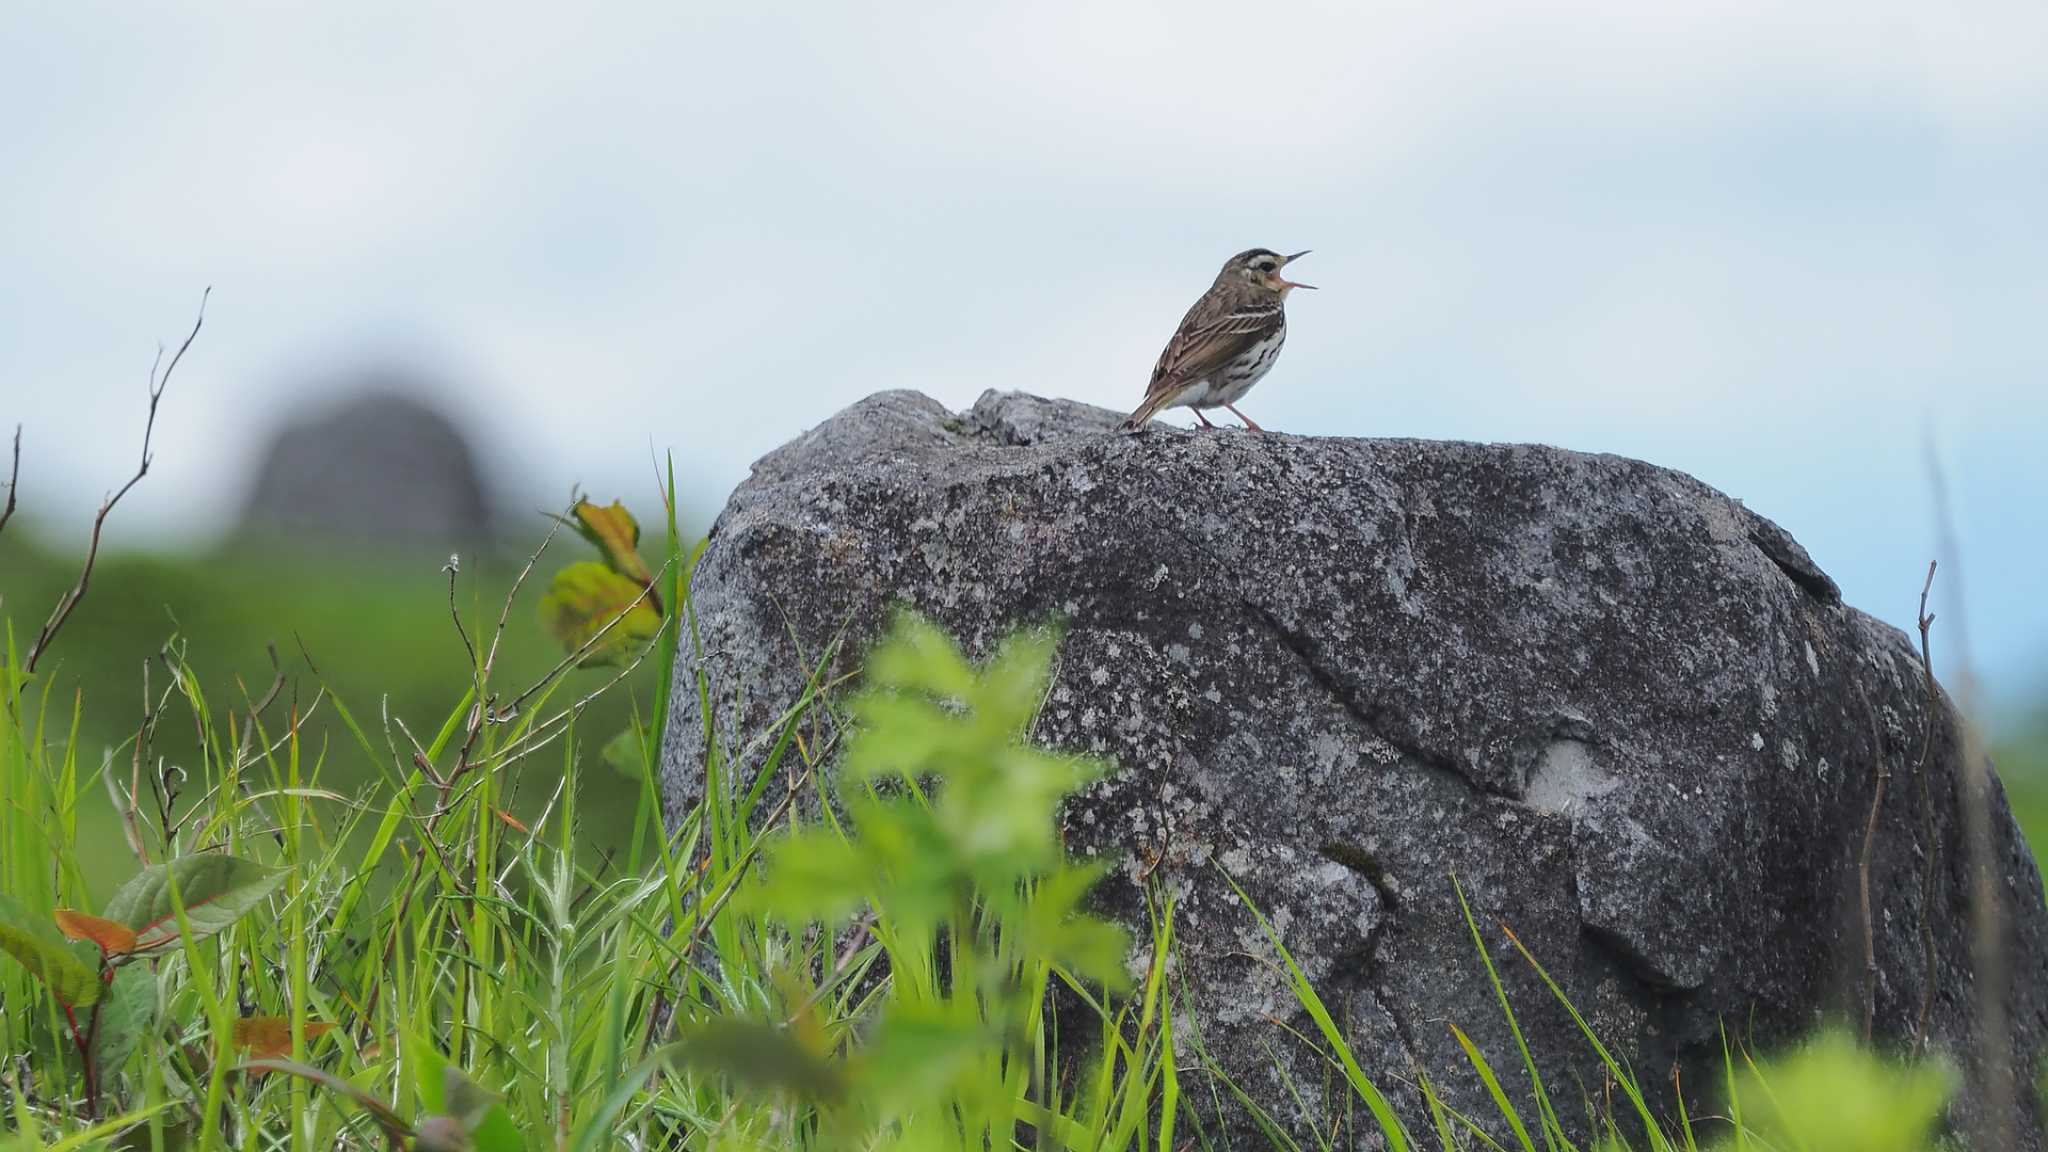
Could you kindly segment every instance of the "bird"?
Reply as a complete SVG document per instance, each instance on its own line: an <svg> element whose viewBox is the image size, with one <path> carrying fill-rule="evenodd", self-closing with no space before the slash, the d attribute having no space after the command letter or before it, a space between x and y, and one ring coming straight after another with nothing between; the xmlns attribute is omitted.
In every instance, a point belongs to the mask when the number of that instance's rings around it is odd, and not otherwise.
<svg viewBox="0 0 2048 1152"><path fill-rule="evenodd" d="M1316 286L1287 280L1279 273L1290 263L1309 253L1305 250L1284 257L1266 248L1251 248L1228 259L1211 286L1188 311L1154 366L1143 401L1119 428L1124 432L1137 432L1162 410L1183 406L1191 408L1204 427L1215 427L1203 414L1204 409L1226 408L1255 433L1264 430L1233 406L1271 369L1287 337L1284 302L1291 289Z"/></svg>

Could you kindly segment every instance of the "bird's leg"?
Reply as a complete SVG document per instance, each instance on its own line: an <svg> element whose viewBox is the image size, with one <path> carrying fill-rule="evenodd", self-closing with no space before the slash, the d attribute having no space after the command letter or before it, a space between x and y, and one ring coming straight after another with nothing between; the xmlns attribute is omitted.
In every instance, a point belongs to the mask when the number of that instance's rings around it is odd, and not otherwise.
<svg viewBox="0 0 2048 1152"><path fill-rule="evenodd" d="M1214 429L1216 426L1208 420L1199 409L1191 409L1202 427Z"/></svg>
<svg viewBox="0 0 2048 1152"><path fill-rule="evenodd" d="M1248 417L1236 409L1234 405L1226 404L1225 406L1229 411L1243 422L1250 431L1257 433L1263 433L1263 429Z"/></svg>

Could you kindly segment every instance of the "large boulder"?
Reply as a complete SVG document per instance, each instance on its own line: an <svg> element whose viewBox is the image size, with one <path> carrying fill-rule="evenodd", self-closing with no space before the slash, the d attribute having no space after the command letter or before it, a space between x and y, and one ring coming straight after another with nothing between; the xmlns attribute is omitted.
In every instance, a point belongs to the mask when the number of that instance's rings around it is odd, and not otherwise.
<svg viewBox="0 0 2048 1152"><path fill-rule="evenodd" d="M1859 1026L1868 985L1858 895L1864 834L1878 778L1887 777L1869 863L1876 1035L1909 1044L1931 987L1930 1043L1973 1068L1979 1034L1957 719L1945 697L1930 702L1915 649L1901 633L1850 607L1797 543L1771 522L1687 476L1632 460L1541 447L1169 430L1115 436L1116 412L993 392L959 415L914 392L872 396L762 459L717 521L693 585L718 733L740 751L798 696L811 659L845 630L840 665L850 670L896 604L923 611L981 653L1017 626L1057 619L1068 629L1036 739L1113 759L1118 769L1064 810L1069 850L1117 860L1102 906L1142 926L1141 879L1178 894L1179 971L1189 994L1179 1027L1284 1125L1327 1125L1329 1071L1294 1033L1315 1034L1256 924L1225 883L1226 869L1271 919L1376 1081L1411 1125L1427 1124L1417 1068L1470 1117L1496 1115L1447 1026L1462 1027L1500 1069L1521 1066L1452 883L1456 876L1568 1129L1605 1081L1595 1054L1501 931L1510 927L1667 1109L1678 1078L1693 1116L1717 1103L1723 1036L1768 1048L1835 1018ZM1994 780L1984 790L2005 972L1999 1066L2021 1070L2009 1117L2027 1148L2041 1140L2025 1088L2048 1033L2048 923L2039 876ZM694 664L678 668L664 785L678 809L701 795L704 734ZM1983 1121L1984 1084L1971 1080L1957 1119Z"/></svg>

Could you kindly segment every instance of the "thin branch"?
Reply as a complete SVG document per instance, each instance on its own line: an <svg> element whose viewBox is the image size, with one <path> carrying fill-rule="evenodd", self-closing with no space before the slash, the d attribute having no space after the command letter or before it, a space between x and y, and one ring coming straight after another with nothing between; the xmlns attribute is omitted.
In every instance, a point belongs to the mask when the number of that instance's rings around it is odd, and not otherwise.
<svg viewBox="0 0 2048 1152"><path fill-rule="evenodd" d="M503 603L490 648L485 657L482 680L487 681L498 651L500 642L506 630L513 604L522 588L542 556L556 537L565 521L560 517L551 517L553 522L550 530L539 545L529 556L525 564L517 575Z"/></svg>
<svg viewBox="0 0 2048 1152"><path fill-rule="evenodd" d="M60 600L43 626L23 663L24 682L34 671L40 658L87 592L100 545L105 521L115 506L148 472L152 459L150 448L159 402L174 372L203 326L206 301L210 296L210 286L204 293L194 325L160 375L153 363L149 383L149 403L138 470L123 485L104 500L94 519L87 555L76 583ZM161 348L157 360L161 362Z"/></svg>
<svg viewBox="0 0 2048 1152"><path fill-rule="evenodd" d="M448 603L452 621L468 655L468 667L474 672L478 667L478 654L462 621L456 597L458 576L460 572L459 555L452 553L442 570L447 576Z"/></svg>
<svg viewBox="0 0 2048 1152"><path fill-rule="evenodd" d="M450 783L469 770L476 745L485 723L491 716L495 697L488 694L490 680L502 638L506 630L513 605L533 569L558 532L564 520L555 516L555 522L539 546L531 554L508 591L487 653L479 666L474 648L470 647L471 667L474 680L473 702L463 744L458 753L456 766L449 778ZM451 613L454 613L454 576L451 570L450 581ZM460 615L456 612L457 626L461 630ZM442 790L445 799L448 786L444 783ZM451 556L451 566L455 564L455 557ZM465 645L470 643L464 634Z"/></svg>
<svg viewBox="0 0 2048 1152"><path fill-rule="evenodd" d="M249 763L249 754L260 718L277 698L287 679L282 669L275 643L266 643L266 651L274 673L273 679L267 691L260 701L254 704L243 732L236 754L236 764L238 768Z"/></svg>
<svg viewBox="0 0 2048 1152"><path fill-rule="evenodd" d="M1924 1052L1929 1033L1936 988L1936 945L1932 922L1932 913L1939 847L1926 768L1932 747L1940 700L1931 662L1930 631L1935 617L1927 611L1927 603L1938 561L1930 561L1920 597L1917 619L1925 694L1923 738L1915 769L1919 787L1926 861L1922 889L1921 934L1924 978L1922 1002L1916 1028L1913 1050L1916 1055Z"/></svg>
<svg viewBox="0 0 2048 1152"><path fill-rule="evenodd" d="M589 654L615 627L652 594L662 575L668 571L673 562L672 557L655 574L655 578L631 601L621 609L577 649L564 658L519 695L508 706L491 717L495 722L505 722L516 716L525 702ZM665 616L664 625L671 619Z"/></svg>
<svg viewBox="0 0 2048 1152"><path fill-rule="evenodd" d="M537 751L555 738L594 701L631 676L641 665L655 646L650 643L633 659L608 680L570 705L535 723L525 734L478 762L496 771ZM664 620L663 629L669 626L670 620Z"/></svg>

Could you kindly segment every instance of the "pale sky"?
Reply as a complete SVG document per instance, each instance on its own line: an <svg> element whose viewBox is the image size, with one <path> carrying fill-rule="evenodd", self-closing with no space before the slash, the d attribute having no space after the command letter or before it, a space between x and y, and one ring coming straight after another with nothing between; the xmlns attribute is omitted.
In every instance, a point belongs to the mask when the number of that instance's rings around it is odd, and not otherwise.
<svg viewBox="0 0 2048 1152"><path fill-rule="evenodd" d="M215 286L206 331L164 403L155 472L121 512L120 540L206 539L233 513L264 430L349 362L415 362L448 384L442 398L488 450L512 504L553 504L573 484L651 504L648 452L673 449L701 507L711 507L761 453L872 390L912 386L959 407L992 386L1132 407L1160 344L1226 255L1245 247L1307 248L1285 356L1244 407L1274 431L1542 442L1627 454L1691 472L1790 528L1859 606L1906 626L1935 537L1923 444L1932 433L1955 494L1975 658L1994 687L2011 694L2048 663L2048 510L2048 5L1742 1L1716 4L901 3L529 5L9 4L0 18L0 425L26 424L22 501L41 523L82 514L132 466L150 355L187 326L202 286Z"/></svg>

